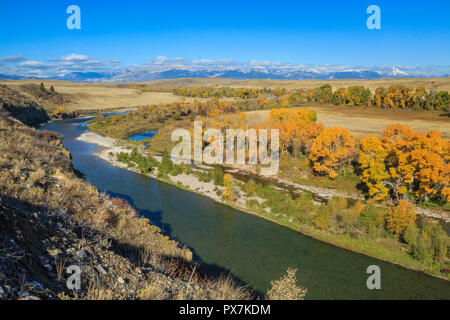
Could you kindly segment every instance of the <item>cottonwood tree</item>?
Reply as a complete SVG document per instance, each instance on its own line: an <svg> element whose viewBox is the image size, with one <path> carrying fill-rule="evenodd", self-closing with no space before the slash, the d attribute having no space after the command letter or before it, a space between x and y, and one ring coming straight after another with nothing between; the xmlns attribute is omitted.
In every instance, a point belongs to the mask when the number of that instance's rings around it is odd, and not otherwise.
<svg viewBox="0 0 450 320"><path fill-rule="evenodd" d="M437 131L431 131L427 133L415 132L409 126L401 125L390 125L383 131L382 138L372 137L362 139L359 146L360 154L358 160L362 170L361 179L368 188L369 196L377 200L383 200L390 194L393 200L397 202L404 197L408 192L415 195L418 200L428 201L434 198L448 199L450 191L450 140L442 138L442 134Z"/></svg>
<svg viewBox="0 0 450 320"><path fill-rule="evenodd" d="M338 175L338 171L351 160L354 153L355 142L346 128L333 127L324 129L312 143L311 150L309 157L313 164L313 168L316 173L321 174L328 175L331 179L335 179Z"/></svg>

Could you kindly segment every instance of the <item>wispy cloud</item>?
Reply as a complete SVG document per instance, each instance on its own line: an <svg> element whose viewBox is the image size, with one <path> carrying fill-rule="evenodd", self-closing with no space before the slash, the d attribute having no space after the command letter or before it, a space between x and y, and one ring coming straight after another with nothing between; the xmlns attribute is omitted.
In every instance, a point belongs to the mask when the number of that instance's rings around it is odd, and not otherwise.
<svg viewBox="0 0 450 320"><path fill-rule="evenodd" d="M11 75L31 77L36 76L47 78L56 77L63 77L72 73L79 72L84 73L91 72L95 73L116 72L122 69L121 62L115 59L99 59L80 54L73 53L68 55L56 58L49 58L44 61L27 60L24 56L0 57L0 73Z"/></svg>
<svg viewBox="0 0 450 320"><path fill-rule="evenodd" d="M5 64L16 63L27 60L27 58L23 56L19 55L20 56L12 56L0 57L0 65Z"/></svg>
<svg viewBox="0 0 450 320"><path fill-rule="evenodd" d="M27 61L22 63L21 63L17 66L20 68L25 70L29 69L36 70L47 70L55 67L55 65L47 64L43 63L39 61Z"/></svg>

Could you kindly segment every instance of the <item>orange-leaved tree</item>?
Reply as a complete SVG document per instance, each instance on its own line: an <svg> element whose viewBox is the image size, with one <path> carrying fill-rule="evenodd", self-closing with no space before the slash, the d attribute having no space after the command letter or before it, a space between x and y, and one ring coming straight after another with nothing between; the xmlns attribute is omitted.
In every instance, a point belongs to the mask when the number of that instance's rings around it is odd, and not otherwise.
<svg viewBox="0 0 450 320"><path fill-rule="evenodd" d="M315 138L317 138L324 129L324 125L322 123L312 122L307 124L298 131L298 136L297 134L296 139L294 142L294 150L298 150L303 152L303 154L307 154L310 152L311 146Z"/></svg>
<svg viewBox="0 0 450 320"><path fill-rule="evenodd" d="M272 129L279 129L280 146L283 152L289 150L294 153L299 150L294 150L299 143L300 130L309 124L316 121L317 117L315 112L311 110L301 109L291 109L282 108L278 109L272 109L270 113L268 126Z"/></svg>
<svg viewBox="0 0 450 320"><path fill-rule="evenodd" d="M438 154L426 149L419 149L412 151L411 156L412 162L415 169L415 178L416 188L415 195L419 198L428 201L450 185L450 163L445 163L444 159Z"/></svg>
<svg viewBox="0 0 450 320"><path fill-rule="evenodd" d="M314 171L319 174L323 174L328 175L332 180L338 176L338 171L346 164L350 161L354 153L355 142L346 128L333 127L331 128L327 128L322 131L313 142L311 147L311 151L309 158L312 162Z"/></svg>

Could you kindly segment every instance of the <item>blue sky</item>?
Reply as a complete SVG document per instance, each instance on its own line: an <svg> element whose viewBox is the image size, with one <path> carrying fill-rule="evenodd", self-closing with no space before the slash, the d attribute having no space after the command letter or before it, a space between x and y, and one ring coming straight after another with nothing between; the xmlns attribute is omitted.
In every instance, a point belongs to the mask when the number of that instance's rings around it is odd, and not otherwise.
<svg viewBox="0 0 450 320"><path fill-rule="evenodd" d="M115 58L124 65L141 64L157 56L182 57L189 59L202 59L247 61L254 60L297 63L361 65L365 66L382 65L407 65L411 66L450 65L450 1L403 1L350 0L328 1L231 1L152 1L60 0L32 1L0 1L0 57L11 56L24 56L29 60L47 63L49 58L60 58L74 53L100 59ZM66 26L66 7L76 3L81 9L82 30L68 30ZM367 15L366 10L371 3L381 7L381 30L369 30L366 26Z"/></svg>

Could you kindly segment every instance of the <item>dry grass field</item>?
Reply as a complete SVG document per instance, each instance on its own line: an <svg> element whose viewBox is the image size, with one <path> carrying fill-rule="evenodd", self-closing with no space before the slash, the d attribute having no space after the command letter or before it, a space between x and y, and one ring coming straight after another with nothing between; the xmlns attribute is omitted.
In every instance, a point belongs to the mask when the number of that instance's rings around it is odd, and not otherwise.
<svg viewBox="0 0 450 320"><path fill-rule="evenodd" d="M351 107L328 105L308 105L303 107L315 110L318 115L318 120L326 126L339 126L349 129L356 138L372 135L379 135L388 124L401 123L410 125L414 130L422 131L437 130L441 131L446 138L450 138L450 121L449 117L436 112L419 112L396 110L380 110L375 108L361 107ZM44 80L46 88L53 86L57 92L69 94L72 102L65 106L67 111L118 108L129 108L144 105L175 102L181 98L167 92L144 92L135 89L129 88L127 83L78 83L65 81ZM219 86L259 88L266 87L304 88L315 87L328 83L334 88L356 85L362 85L372 90L381 86L387 87L396 83L413 87L424 86L429 90L445 90L450 91L450 78L416 79L351 80L331 80L327 81L309 80L242 80L210 78L206 79L185 79L163 80L139 83L151 86ZM0 82L20 91L20 86L29 83L40 84L43 80L26 80L12 81L4 80ZM253 122L264 120L267 116L269 111L256 111L248 113L248 118Z"/></svg>
<svg viewBox="0 0 450 320"><path fill-rule="evenodd" d="M445 138L450 138L450 118L446 115L436 112L421 112L397 110L381 110L376 108L366 107L351 107L328 105L307 105L301 108L311 109L317 112L318 122L322 122L327 127L339 126L350 130L353 136L358 139L365 137L374 135L379 136L387 125L399 123L411 126L414 130L424 132L432 130L438 130L442 132ZM269 110L253 111L247 113L247 117L252 124L265 120L269 114Z"/></svg>
<svg viewBox="0 0 450 320"><path fill-rule="evenodd" d="M107 109L127 107L133 107L152 104L167 103L177 101L181 98L170 93L160 92L144 92L135 89L127 88L127 84L105 83L79 83L63 81L48 80L30 80L8 81L0 81L0 83L7 85L13 89L18 89L22 85L30 83L39 84L44 81L46 89L53 85L57 93L69 94L72 102L65 106L66 111L98 109Z"/></svg>
<svg viewBox="0 0 450 320"><path fill-rule="evenodd" d="M5 84L16 90L22 85L32 83L39 85L42 81L48 89L52 85L57 92L70 95L72 102L65 106L67 111L132 107L143 105L174 102L181 98L167 92L145 92L127 87L129 83L79 83L66 81L48 80L0 80L0 84ZM412 87L424 86L429 90L445 90L450 91L450 78L414 79L393 79L371 80L263 80L259 79L249 80L243 80L212 78L203 78L193 79L186 79L160 80L148 82L134 83L157 87L196 86L234 87L263 88L274 88L278 87L290 89L301 88L315 88L327 83L332 84L333 89L357 85L365 86L373 91L378 87L386 87L396 84L400 84Z"/></svg>

